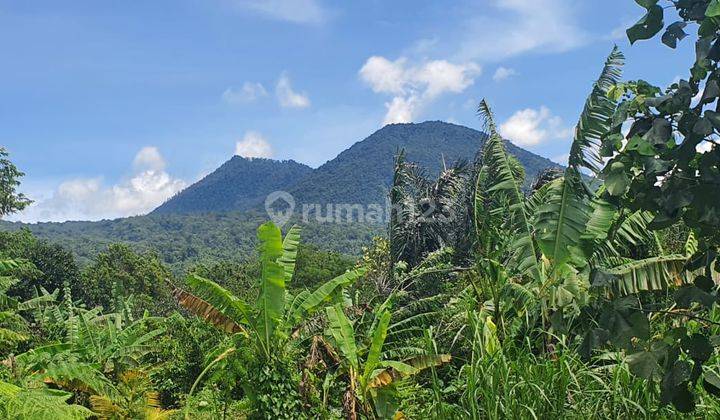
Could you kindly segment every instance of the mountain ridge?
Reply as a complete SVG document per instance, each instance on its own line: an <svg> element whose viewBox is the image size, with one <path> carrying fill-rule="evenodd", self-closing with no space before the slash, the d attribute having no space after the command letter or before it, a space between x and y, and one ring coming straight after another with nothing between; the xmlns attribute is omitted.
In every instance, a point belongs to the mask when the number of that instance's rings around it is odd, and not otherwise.
<svg viewBox="0 0 720 420"><path fill-rule="evenodd" d="M292 160L277 160L262 158L247 158L235 155L214 171L172 197L156 208L149 214L192 213L239 211L248 210L257 206L273 191L287 189L299 179L305 177L314 170L310 167Z"/></svg>
<svg viewBox="0 0 720 420"><path fill-rule="evenodd" d="M472 161L486 138L486 134L468 127L440 121L426 121L419 123L403 123L386 125L342 152L316 169L294 161L281 161L262 159L256 163L251 160L235 156L209 175L181 192L154 210L150 214L165 214L208 213L260 209L266 196L275 191L284 191L290 193L298 204L350 203L363 205L384 203L392 178L394 156L401 150L405 150L406 158L424 168L432 175L439 173L443 166L461 160ZM527 172L527 183L531 182L543 169L561 166L506 141L508 152L517 157Z"/></svg>

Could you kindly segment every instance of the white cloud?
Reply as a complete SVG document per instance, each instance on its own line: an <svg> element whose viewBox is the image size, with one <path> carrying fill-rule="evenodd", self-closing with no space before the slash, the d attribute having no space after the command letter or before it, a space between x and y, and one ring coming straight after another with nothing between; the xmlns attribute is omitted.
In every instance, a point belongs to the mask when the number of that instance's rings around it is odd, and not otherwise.
<svg viewBox="0 0 720 420"><path fill-rule="evenodd" d="M407 59L402 57L394 61L378 56L371 56L359 71L359 76L374 92L393 95L392 99L385 104L387 111L383 124L411 122L422 108L444 93L460 93L473 84L475 77L481 73L481 68L474 63L454 64L444 60L438 60L428 61L418 65L409 65Z"/></svg>
<svg viewBox="0 0 720 420"><path fill-rule="evenodd" d="M603 37L604 40L617 41L622 41L629 42L626 33L627 29L634 25L637 18L632 18L623 20L620 24L612 29L608 34Z"/></svg>
<svg viewBox="0 0 720 420"><path fill-rule="evenodd" d="M145 146L136 155L133 161L133 167L137 170L146 170L164 171L166 164L164 159L160 153L158 148L153 146Z"/></svg>
<svg viewBox="0 0 720 420"><path fill-rule="evenodd" d="M419 99L415 96L406 97L397 96L392 99L392 101L385 104L387 111L382 125L397 123L405 123L413 121L416 110L419 104Z"/></svg>
<svg viewBox="0 0 720 420"><path fill-rule="evenodd" d="M222 99L226 102L232 104L240 104L249 103L267 95L267 91L261 83L255 82L244 82L243 86L239 88L230 87L225 90L222 95Z"/></svg>
<svg viewBox="0 0 720 420"><path fill-rule="evenodd" d="M302 24L318 24L326 21L329 16L328 11L316 0L232 0L234 4L243 9L257 13L271 19L279 20Z"/></svg>
<svg viewBox="0 0 720 420"><path fill-rule="evenodd" d="M310 106L310 100L305 92L298 93L293 90L288 75L282 74L279 79L276 86L276 95L281 106L285 108L304 108Z"/></svg>
<svg viewBox="0 0 720 420"><path fill-rule="evenodd" d="M46 198L38 201L19 214L14 215L13 219L29 222L79 220L97 220L124 217L147 213L184 188L187 184L182 180L174 178L164 171L166 164L157 147L144 147L136 155L133 161L133 169L130 177L114 185L105 186L101 177L89 178L80 178L64 181Z"/></svg>
<svg viewBox="0 0 720 420"><path fill-rule="evenodd" d="M253 131L247 131L242 140L236 143L235 153L236 155L248 158L254 158L258 157L263 158L271 158L274 154L273 148L270 144L260 133Z"/></svg>
<svg viewBox="0 0 720 420"><path fill-rule="evenodd" d="M549 140L570 140L573 135L573 129L570 127L564 127L561 117L553 116L548 107L542 106L538 109L534 109L530 108L517 111L510 118L500 125L499 130L500 134L515 144L521 146L532 146L537 145Z"/></svg>
<svg viewBox="0 0 720 420"><path fill-rule="evenodd" d="M486 13L471 18L466 22L460 42L458 56L466 60L499 61L509 57L528 52L560 52L567 51L582 45L588 41L588 35L576 24L578 20L573 9L577 6L575 2L568 0L494 0L493 3L498 12L491 15ZM489 9L483 4L483 12Z"/></svg>
<svg viewBox="0 0 720 420"><path fill-rule="evenodd" d="M371 89L377 93L387 93L400 94L404 93L407 82L407 78L405 69L406 59L402 58L395 61L390 61L383 57L377 56L373 56L368 59L359 72L361 79L370 85Z"/></svg>
<svg viewBox="0 0 720 420"><path fill-rule="evenodd" d="M493 80L497 82L502 81L508 78L517 74L516 70L511 68L508 68L501 66L496 69L496 70L493 76Z"/></svg>

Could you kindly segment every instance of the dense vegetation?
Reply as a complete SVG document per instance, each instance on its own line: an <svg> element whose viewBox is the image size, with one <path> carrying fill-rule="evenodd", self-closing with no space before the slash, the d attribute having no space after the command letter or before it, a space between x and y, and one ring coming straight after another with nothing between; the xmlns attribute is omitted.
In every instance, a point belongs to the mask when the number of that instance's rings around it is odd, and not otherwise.
<svg viewBox="0 0 720 420"><path fill-rule="evenodd" d="M393 167L393 156L401 149L405 151L407 158L436 175L443 169L443 158L448 165L459 160L473 161L485 134L469 128L438 121L415 124L394 124L386 126L351 147L315 170L292 161L281 162L265 159L247 159L236 156L200 181L178 194L153 212L155 214L168 214L224 212L254 209L262 209L265 199L269 193L279 190L290 192L299 206L304 203L325 205L329 203L372 204L384 205L392 179ZM559 166L546 159L508 143L508 151L518 158L527 171L530 181L545 169Z"/></svg>
<svg viewBox="0 0 720 420"><path fill-rule="evenodd" d="M76 255L80 265L87 265L98 254L114 243L124 243L139 251L149 251L157 253L160 259L177 274L196 264L206 262L218 262L226 260L237 262L245 261L255 253L255 228L267 219L267 215L256 212L234 212L228 213L151 215L96 222L73 221L58 223L21 224L0 221L0 227L7 231L28 230L38 237L61 244ZM383 227L356 223L348 224L329 224L309 223L305 228L305 243L320 246L324 249L354 256L362 255L362 247L370 243L373 237L385 231Z"/></svg>
<svg viewBox="0 0 720 420"><path fill-rule="evenodd" d="M385 127L341 154L336 158L315 170L292 161L281 162L265 159L247 159L236 156L209 175L172 198L149 215L94 222L75 222L27 224L0 222L4 230L30 229L36 236L62 244L78 256L81 265L87 264L110 244L121 242L140 250L157 252L161 260L177 273L200 262L229 260L243 261L253 254L255 243L254 229L267 218L263 207L266 195L277 190L290 191L296 199L295 221L302 217L301 203L380 204L384 209L393 173L393 156L399 150L405 150L406 157L436 176L442 168L444 155L448 165L461 160L472 161L485 137L483 133L465 127L439 122L427 122L420 124L396 124ZM356 220L353 224L316 223L314 211L304 229L304 242L349 255L360 256L363 247L369 244L373 236L383 234L387 228L370 220ZM545 169L560 167L547 160L506 142L509 151L520 160L528 174L524 188L528 189L532 180ZM324 206L318 215L334 214Z"/></svg>
<svg viewBox="0 0 720 420"><path fill-rule="evenodd" d="M525 169L498 134L489 104L482 100L478 112L488 130L477 159L433 171L399 153L395 156L388 197L394 207L386 236L374 238L357 260L302 245L306 230L294 224L283 233L272 222L258 223L254 256L189 264L174 275L155 253L115 244L81 265L69 251L23 230L0 234L0 415L4 418L396 418L714 418L720 416L719 223L720 162L715 111L718 104L720 1L682 0L671 4L683 21L669 25L661 40L673 48L691 22L699 24L697 56L689 81L681 80L663 91L641 81L621 82L622 53L613 49L580 114L566 169L545 171L528 183ZM647 15L627 32L631 40L648 39L663 29L663 9L653 0L643 0ZM16 203L19 172L5 159L11 174L5 200Z"/></svg>
<svg viewBox="0 0 720 420"><path fill-rule="evenodd" d="M312 172L312 168L291 160L287 161L278 161L260 158L247 159L239 156L235 156L210 174L173 197L153 211L154 214L173 214L219 212L226 212L248 210L261 206L268 194L278 190L289 190L298 180L303 178Z"/></svg>

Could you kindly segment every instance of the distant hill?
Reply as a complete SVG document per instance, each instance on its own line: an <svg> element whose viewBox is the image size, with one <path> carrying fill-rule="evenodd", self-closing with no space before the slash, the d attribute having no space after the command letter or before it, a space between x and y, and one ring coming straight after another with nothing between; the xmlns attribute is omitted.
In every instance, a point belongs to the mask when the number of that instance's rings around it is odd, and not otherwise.
<svg viewBox="0 0 720 420"><path fill-rule="evenodd" d="M404 149L408 160L419 164L435 175L442 169L443 161L448 165L462 159L472 161L486 138L484 133L467 127L438 121L430 121L416 124L392 124L384 127L351 147L315 170L293 161L277 161L266 159L247 159L236 156L209 175L178 194L156 209L152 214L177 214L261 210L264 200L269 193L280 190L290 192L298 203L384 204L392 178L394 157L400 149ZM551 161L507 142L506 146L509 152L517 157L526 170L528 184L544 169L560 166Z"/></svg>
<svg viewBox="0 0 720 420"><path fill-rule="evenodd" d="M207 260L240 258L253 252L256 227L269 218L262 207L267 194L277 190L290 191L298 203L372 204L384 202L392 177L394 157L399 149L405 149L408 159L437 174L445 161L448 165L459 159L473 160L486 137L483 133L463 126L441 122L426 122L417 124L395 124L384 127L316 169L293 161L280 161L234 157L212 173L175 196L148 215L104 221L24 224L0 221L0 229L9 230L28 228L40 237L60 243L74 251L84 262L113 242L124 242L141 249L152 249L158 252L164 261L177 270L195 262ZM385 226L359 223L340 224L328 223L320 224L313 221L306 226L304 239L322 248L357 255L373 236L385 232ZM516 156L526 169L528 182L532 181L539 172L546 168L559 166L551 161L506 142L509 152Z"/></svg>
<svg viewBox="0 0 720 420"><path fill-rule="evenodd" d="M334 159L324 164L303 179L290 191L297 201L305 203L355 203L360 204L383 203L388 192L392 179L394 157L400 149L405 149L407 160L418 164L433 174L438 174L443 166L443 159L448 166L460 159L472 161L486 139L486 134L464 126L438 121L429 121L424 123L392 124L384 127L341 153ZM543 169L560 166L549 160L506 142L507 151L516 157L526 169L527 177L526 183L530 183Z"/></svg>
<svg viewBox="0 0 720 420"><path fill-rule="evenodd" d="M186 268L201 262L227 260L241 261L256 253L256 228L268 220L265 212L246 211L242 212L191 214L154 214L110 220L53 222L28 224L0 220L0 230L9 231L27 228L37 236L60 244L73 252L81 264L89 263L94 256L103 251L112 243L125 243L138 250L149 250L154 252L179 275ZM328 224L308 223L303 225L302 242L315 245L320 249L339 252L348 255L361 255L362 247L370 243L373 236L382 235L385 230L383 226L374 226L357 223L343 224ZM283 229L289 228L295 221L290 221Z"/></svg>
<svg viewBox="0 0 720 420"><path fill-rule="evenodd" d="M234 156L213 172L173 197L152 212L154 214L180 214L214 212L243 211L256 207L263 202L267 195L273 191L290 189L297 181L308 175L314 170L310 167L291 160L281 161L259 158L245 158L238 156Z"/></svg>

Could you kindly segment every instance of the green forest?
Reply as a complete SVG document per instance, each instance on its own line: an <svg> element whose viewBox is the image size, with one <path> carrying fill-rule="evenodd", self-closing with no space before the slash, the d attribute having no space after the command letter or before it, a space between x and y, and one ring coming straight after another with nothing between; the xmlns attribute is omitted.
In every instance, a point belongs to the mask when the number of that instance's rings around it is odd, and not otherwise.
<svg viewBox="0 0 720 420"><path fill-rule="evenodd" d="M408 159L401 149L394 157L389 224L379 227L276 225L256 214L172 217L158 214L153 224L129 218L119 243L87 242L82 227L39 237L26 228L0 231L0 419L389 419L720 418L720 0L676 0L663 7L655 0L635 0L645 16L626 31L630 42L660 42L673 49L681 42L695 42L695 56L686 77L662 87L621 76L625 58L617 47L597 61L600 72L579 115L566 168L550 168L531 178L498 132L490 102L482 99L476 112L487 135L476 140L477 159L446 166L438 173ZM21 211L32 203L21 191L24 174L0 147L0 217ZM254 236L235 256L231 226ZM156 224L184 232L169 242ZM665 24L669 8L681 20Z"/></svg>

